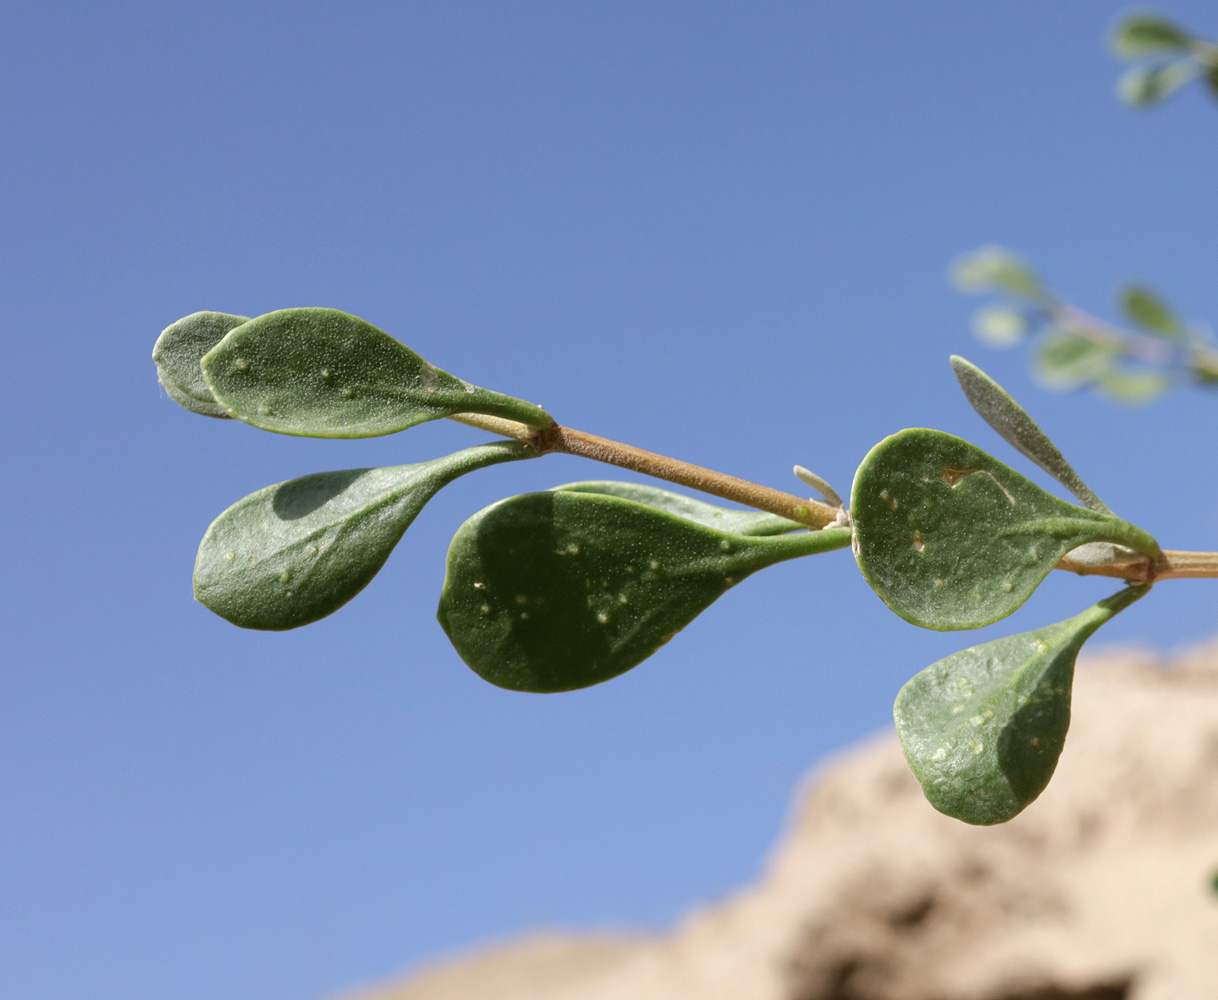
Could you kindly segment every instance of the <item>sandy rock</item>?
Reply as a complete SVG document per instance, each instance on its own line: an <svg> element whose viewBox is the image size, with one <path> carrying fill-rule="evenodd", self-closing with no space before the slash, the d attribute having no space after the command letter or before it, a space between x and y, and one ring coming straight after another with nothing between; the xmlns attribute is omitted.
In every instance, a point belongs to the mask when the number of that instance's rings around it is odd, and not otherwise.
<svg viewBox="0 0 1218 1000"><path fill-rule="evenodd" d="M940 815L925 802L891 734L871 742L817 770L802 793L789 830L760 881L726 902L694 912L669 933L656 938L538 937L435 966L397 984L358 995L358 1000L984 1000L1218 1000L1218 897L1209 884L1218 867L1218 644L1166 663L1145 654L1115 653L1079 664L1072 727L1057 774L1042 797L1011 823L991 828L970 827Z"/></svg>

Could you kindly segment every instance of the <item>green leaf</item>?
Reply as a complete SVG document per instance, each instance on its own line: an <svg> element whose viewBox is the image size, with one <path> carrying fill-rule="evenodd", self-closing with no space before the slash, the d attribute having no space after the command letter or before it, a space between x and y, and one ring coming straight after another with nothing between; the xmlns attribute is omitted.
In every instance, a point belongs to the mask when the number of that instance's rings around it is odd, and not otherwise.
<svg viewBox="0 0 1218 1000"><path fill-rule="evenodd" d="M997 382L976 366L961 357L952 355L951 365L961 387L969 401L982 418L1013 447L1059 481L1084 505L1103 514L1112 515L1111 511L1081 479L1044 432L1018 403Z"/></svg>
<svg viewBox="0 0 1218 1000"><path fill-rule="evenodd" d="M238 418L261 429L292 435L333 438L361 438L393 433L432 419L463 413L491 414L537 427L549 426L554 421L538 406L504 395L475 387L435 367L383 331L354 316L333 309L299 308L267 313L236 328L202 358L203 374L215 398Z"/></svg>
<svg viewBox="0 0 1218 1000"><path fill-rule="evenodd" d="M1148 106L1159 102L1197 77L1198 71L1195 61L1188 59L1162 66L1144 67L1134 67L1126 71L1118 81L1117 92L1120 99L1132 106Z"/></svg>
<svg viewBox="0 0 1218 1000"><path fill-rule="evenodd" d="M1218 97L1218 63L1209 68L1205 74L1205 81L1212 96Z"/></svg>
<svg viewBox="0 0 1218 1000"><path fill-rule="evenodd" d="M649 505L605 494L560 490L508 498L472 516L457 532L450 547L438 618L462 659L483 678L505 689L552 693L586 687L623 673L655 652L723 593L750 574L776 562L849 545L850 529L836 528L779 536L751 536L717 530Z"/></svg>
<svg viewBox="0 0 1218 1000"><path fill-rule="evenodd" d="M502 462L536 456L528 446L514 442L494 442L426 462L389 468L358 469L314 474L261 489L230 507L211 524L200 545L194 571L195 597L216 614L241 627L280 631L306 625L337 610L370 582L421 509L438 490L462 474Z"/></svg>
<svg viewBox="0 0 1218 1000"><path fill-rule="evenodd" d="M1131 405L1141 405L1151 402L1163 394L1170 384L1170 378L1166 373L1149 371L1115 371L1104 376L1097 384L1100 391L1108 397L1118 402Z"/></svg>
<svg viewBox="0 0 1218 1000"><path fill-rule="evenodd" d="M1115 353L1112 348L1088 338L1068 331L1058 330L1048 335L1041 340L1033 365L1034 374L1042 384L1051 389L1070 391L1099 380L1112 370Z"/></svg>
<svg viewBox="0 0 1218 1000"><path fill-rule="evenodd" d="M1004 348L1016 345L1026 337L1029 326L1028 317L1021 311L1005 305L990 305L978 310L973 316L973 329L979 339L993 347Z"/></svg>
<svg viewBox="0 0 1218 1000"><path fill-rule="evenodd" d="M157 368L158 378L169 396L186 409L205 416L227 419L231 416L215 399L204 379L200 366L201 358L231 330L247 321L247 317L205 311L191 314L170 325L159 336L154 346L152 356Z"/></svg>
<svg viewBox="0 0 1218 1000"><path fill-rule="evenodd" d="M585 481L554 487L556 491L591 493L612 496L645 504L658 510L726 532L754 536L767 536L801 530L807 526L776 515L754 510L737 510L725 508L649 485L617 481Z"/></svg>
<svg viewBox="0 0 1218 1000"><path fill-rule="evenodd" d="M1135 57L1189 49L1192 41L1190 35L1168 20L1155 14L1139 14L1126 18L1117 24L1111 36L1112 47L1117 54L1124 57Z"/></svg>
<svg viewBox="0 0 1218 1000"><path fill-rule="evenodd" d="M966 292L979 292L1002 291L1023 298L1039 302L1046 300L1048 296L1035 275L1024 260L1002 247L989 246L957 259L952 266L952 276L957 287Z"/></svg>
<svg viewBox="0 0 1218 1000"><path fill-rule="evenodd" d="M916 625L938 630L971 629L998 621L1018 609L1063 556L1076 547L1094 541L1111 541L1150 556L1158 553L1158 545L1144 531L1125 521L1068 503L1048 493L967 441L935 430L909 429L880 441L863 460L854 479L851 508L859 567L870 585L895 613Z"/></svg>
<svg viewBox="0 0 1218 1000"><path fill-rule="evenodd" d="M1064 622L966 649L933 664L906 683L896 699L894 715L905 755L928 800L937 810L968 823L986 825L1006 822L1035 800L1047 785L1057 765L1069 725L1074 664L1081 646L1099 627L1150 589L1145 586L1131 587Z"/></svg>
<svg viewBox="0 0 1218 1000"><path fill-rule="evenodd" d="M1128 319L1133 323L1157 334L1174 339L1187 339L1187 330L1167 304L1150 289L1140 286L1127 286L1121 290L1119 299L1120 307Z"/></svg>

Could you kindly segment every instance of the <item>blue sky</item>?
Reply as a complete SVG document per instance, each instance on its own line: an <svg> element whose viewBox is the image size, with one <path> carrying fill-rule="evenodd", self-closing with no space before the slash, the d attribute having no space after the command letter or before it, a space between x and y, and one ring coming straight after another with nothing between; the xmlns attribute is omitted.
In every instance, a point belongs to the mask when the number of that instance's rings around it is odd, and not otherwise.
<svg viewBox="0 0 1218 1000"><path fill-rule="evenodd" d="M1218 106L1194 89L1152 113L1129 112L1111 98L1117 69L1101 42L1119 4L685 3L131 3L10 2L1 13L0 287L6 321L5 664L0 678L0 995L16 997L314 999L453 950L542 926L657 928L752 877L781 829L793 786L813 763L889 723L893 695L916 670L966 644L1065 618L1112 589L1100 580L1051 579L1013 619L968 637L916 631L886 611L842 552L777 566L741 585L644 666L599 689L532 697L488 687L459 662L434 619L447 541L466 516L504 495L606 474L593 464L561 457L494 468L456 483L434 500L365 594L332 617L298 633L242 633L191 600L193 548L212 517L248 491L311 471L418 461L483 439L450 423L359 443L292 439L186 414L159 391L148 352L163 326L200 308L252 315L297 304L334 306L363 316L462 378L543 404L563 423L790 490L792 463L808 465L845 491L865 450L901 426L931 426L962 434L1025 469L966 406L946 365L950 352L968 354L1017 394L1111 507L1176 548L1218 548L1218 498L1198 440L1218 401L1185 391L1144 410L1119 410L1087 395L1049 396L1028 380L1024 356L976 345L967 329L972 305L948 287L945 267L956 254L996 241L1029 255L1056 289L1108 317L1118 281L1143 278L1195 320L1218 319L1213 165L1218 153ZM1213 632L1213 585L1170 582L1104 630L1099 640L1179 648ZM1180 0L1169 9L1198 32L1218 35L1212 4Z"/></svg>

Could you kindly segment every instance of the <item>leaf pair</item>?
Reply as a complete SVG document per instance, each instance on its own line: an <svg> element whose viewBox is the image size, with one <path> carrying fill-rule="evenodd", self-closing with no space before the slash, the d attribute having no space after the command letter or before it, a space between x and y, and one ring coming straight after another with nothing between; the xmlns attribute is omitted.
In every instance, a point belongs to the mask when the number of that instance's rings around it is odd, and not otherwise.
<svg viewBox="0 0 1218 1000"><path fill-rule="evenodd" d="M483 678L506 689L539 692L567 691L596 684L623 673L652 654L730 588L752 573L780 561L849 545L851 531L845 527L782 535L801 526L766 514L728 511L651 487L612 483L579 483L552 491L512 497L475 514L459 529L450 547L438 618L463 660Z"/></svg>
<svg viewBox="0 0 1218 1000"><path fill-rule="evenodd" d="M1063 483L1089 506L1079 507L1055 497L967 441L939 431L911 428L883 440L863 459L854 479L851 508L859 567L867 581L892 610L911 623L938 630L977 628L997 621L1016 611L1064 556L1077 547L1096 542L1113 543L1152 557L1158 553L1157 543L1141 529L1116 517L1086 486L1039 427L997 383L962 358L952 360L963 389L977 410L1007 441Z"/></svg>
<svg viewBox="0 0 1218 1000"><path fill-rule="evenodd" d="M466 472L537 455L528 445L512 442L497 442L467 449L432 461L395 467L349 470L314 474L268 487L239 500L212 523L200 544L194 571L195 597L212 611L240 627L268 630L285 630L308 624L336 611L370 582L427 501L445 485Z"/></svg>
<svg viewBox="0 0 1218 1000"><path fill-rule="evenodd" d="M1165 18L1151 13L1139 13L1127 17L1117 24L1112 35L1112 48L1119 57L1151 61L1131 68L1118 81L1118 96L1127 103L1136 106L1146 106L1158 103L1194 79L1204 78L1212 93L1218 96L1218 50L1214 45L1201 41Z"/></svg>
<svg viewBox="0 0 1218 1000"><path fill-rule="evenodd" d="M1039 796L1055 770L1069 726L1075 660L1084 642L1104 623L1149 591L1149 586L1130 587L1067 621L960 651L921 671L902 688L894 706L894 717L905 755L928 800L937 810L969 823L987 825L1008 821Z"/></svg>
<svg viewBox="0 0 1218 1000"><path fill-rule="evenodd" d="M164 330L152 352L162 383L171 397L190 410L212 416L232 416L261 429L292 435L331 438L362 438L394 433L426 421L464 413L489 414L540 428L554 423L550 415L534 404L474 386L433 366L391 336L359 318L334 309L300 308L275 311L254 319L213 312L194 313Z"/></svg>

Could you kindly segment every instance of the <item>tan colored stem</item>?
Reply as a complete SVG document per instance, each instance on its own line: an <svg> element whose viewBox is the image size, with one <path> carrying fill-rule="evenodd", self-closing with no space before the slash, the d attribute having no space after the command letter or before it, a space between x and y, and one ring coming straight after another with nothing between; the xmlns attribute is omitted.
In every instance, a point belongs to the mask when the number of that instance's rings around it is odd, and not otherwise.
<svg viewBox="0 0 1218 1000"><path fill-rule="evenodd" d="M833 523L839 514L839 509L702 467L556 424L539 431L513 421L471 414L451 417L459 422L527 442L543 454L552 452L576 455L634 471L778 515L818 530Z"/></svg>

